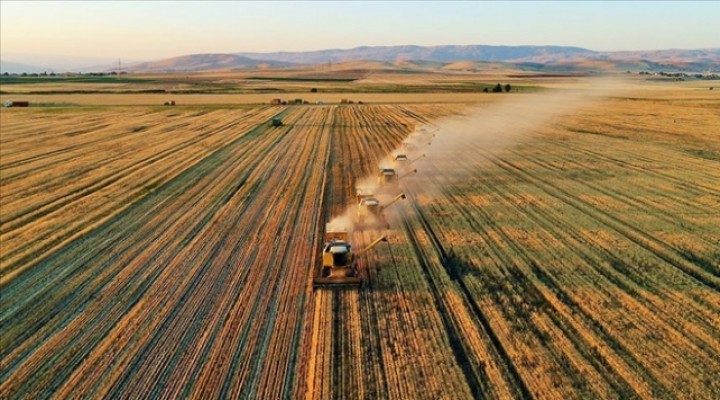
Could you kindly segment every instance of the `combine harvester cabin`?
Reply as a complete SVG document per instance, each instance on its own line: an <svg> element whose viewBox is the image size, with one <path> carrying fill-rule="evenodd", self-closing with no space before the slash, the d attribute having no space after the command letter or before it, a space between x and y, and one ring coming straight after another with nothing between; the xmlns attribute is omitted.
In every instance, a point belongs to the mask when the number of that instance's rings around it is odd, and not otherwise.
<svg viewBox="0 0 720 400"><path fill-rule="evenodd" d="M399 200L407 198L404 193L400 193L389 201L386 205L381 205L380 201L373 196L364 196L359 199L355 222L355 226L360 229L371 228L389 228L389 224L383 212L387 208Z"/></svg>
<svg viewBox="0 0 720 400"><path fill-rule="evenodd" d="M378 184L382 186L398 186L398 176L394 168L380 168L378 175Z"/></svg>
<svg viewBox="0 0 720 400"><path fill-rule="evenodd" d="M322 250L322 264L319 273L313 280L313 288L341 288L346 287L355 288L360 287L362 281L357 269L356 261L356 257L368 251L387 239L384 235L376 239L369 245L355 254L352 246L349 241L349 231L346 229L334 229L326 224L325 241Z"/></svg>
<svg viewBox="0 0 720 400"><path fill-rule="evenodd" d="M417 172L417 170L415 169L409 171L403 175L398 175L397 171L393 168L380 168L378 175L378 183L380 187L389 187L393 188L399 186L399 181L404 178L408 176Z"/></svg>

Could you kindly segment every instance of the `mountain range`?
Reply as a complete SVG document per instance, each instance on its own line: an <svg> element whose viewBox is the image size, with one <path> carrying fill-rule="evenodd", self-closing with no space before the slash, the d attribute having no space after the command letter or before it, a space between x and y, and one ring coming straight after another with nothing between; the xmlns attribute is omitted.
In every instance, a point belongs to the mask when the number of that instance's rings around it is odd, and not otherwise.
<svg viewBox="0 0 720 400"><path fill-rule="evenodd" d="M140 63L128 66L127 72L182 72L195 71L218 70L253 70L293 66L293 63L275 60L269 60L257 59L235 54L198 54L175 57L158 61Z"/></svg>
<svg viewBox="0 0 720 400"><path fill-rule="evenodd" d="M348 49L333 49L303 52L246 53L235 53L249 58L270 60L306 64L321 64L330 61L337 62L361 60L387 61L408 60L437 61L442 62L467 61L514 61L530 59L534 57L565 57L580 54L592 54L591 50L577 47L555 46L509 46L463 45L423 46L405 45L403 46L365 46Z"/></svg>
<svg viewBox="0 0 720 400"><path fill-rule="evenodd" d="M424 46L404 45L400 46L363 46L350 49L330 49L314 51L294 52L192 54L155 61L135 63L122 67L126 72L187 72L221 70L254 70L286 68L353 61L373 61L387 63L395 68L403 64L432 64L435 68L454 69L445 67L463 61L477 66L483 63L508 63L509 67L526 70L557 71L589 70L604 71L638 71L642 70L657 71L661 70L691 72L720 71L720 48L684 50L675 49L665 50L602 52L571 46L509 46L463 45ZM17 68L26 68L25 72L38 72L36 67L3 61L2 71L17 72Z"/></svg>
<svg viewBox="0 0 720 400"><path fill-rule="evenodd" d="M578 47L562 46L500 46L478 45L445 45L441 46L364 46L351 49L337 49L303 52L245 53L235 53L248 58L303 64L315 64L361 60L368 60L394 62L401 61L431 61L443 63L453 63L463 61L497 62L512 63L524 68L532 69L536 63L539 69L550 69L554 66L560 69L640 70L674 69L686 71L705 71L709 69L716 71L720 69L720 48L709 49L600 52Z"/></svg>

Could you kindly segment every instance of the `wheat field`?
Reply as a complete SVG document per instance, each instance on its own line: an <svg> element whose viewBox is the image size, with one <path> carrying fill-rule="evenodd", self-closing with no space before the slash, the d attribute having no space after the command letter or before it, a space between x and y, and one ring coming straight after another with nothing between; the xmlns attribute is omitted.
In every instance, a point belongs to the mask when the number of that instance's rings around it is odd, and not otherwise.
<svg viewBox="0 0 720 400"><path fill-rule="evenodd" d="M323 93L294 96L334 103L345 97L365 100L368 104L269 106L270 94L172 95L181 107L159 107L168 95L77 94L24 96L32 102L67 102L84 106L14 108L0 110L0 238L2 245L0 289L0 397L11 399L72 398L391 398L395 399L518 398L712 399L720 397L720 93L686 83L632 86L556 112L534 106L549 90L586 88L561 81L541 92L494 95L479 93ZM432 130L436 134L414 166L419 172L399 182L407 198L388 210L389 228L354 229L351 240L358 249L383 233L389 240L359 258L361 289L312 289L326 223L354 205L357 185L375 177L378 168L414 133ZM284 126L271 127L272 118L282 118Z"/></svg>

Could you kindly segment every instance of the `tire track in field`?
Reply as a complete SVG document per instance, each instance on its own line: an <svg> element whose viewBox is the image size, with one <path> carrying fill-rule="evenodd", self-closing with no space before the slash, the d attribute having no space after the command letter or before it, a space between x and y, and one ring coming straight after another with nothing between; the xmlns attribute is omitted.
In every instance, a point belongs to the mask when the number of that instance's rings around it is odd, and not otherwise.
<svg viewBox="0 0 720 400"><path fill-rule="evenodd" d="M530 173L524 171L512 162L488 155L488 159L500 168L516 176L522 180L538 187L562 201L569 206L615 230L637 245L644 248L680 270L691 276L698 281L716 290L720 290L720 279L701 269L686 260L663 241L650 235L640 231L623 221L602 210L596 208L591 210L589 205L585 202L576 198L565 190L552 183L544 181Z"/></svg>
<svg viewBox="0 0 720 400"><path fill-rule="evenodd" d="M47 240L38 242L28 242L8 252L4 256L5 263L13 262L6 269L12 269L12 265L21 266L25 269L29 267L31 262L37 263L42 259L41 255L58 249L63 243L87 230L87 226L92 226L98 222L109 217L105 214L91 214L92 219L85 218L82 224L75 221L66 226ZM110 180L96 182L93 186L77 191L69 198L65 197L60 200L53 200L49 206L53 209L36 210L30 215L26 214L24 219L42 217L38 213L45 215L59 212L61 208L74 204L84 197L95 196L101 188L109 188L114 183L128 182L135 178L131 175L127 177L127 170L123 170L122 174L119 172L111 173ZM164 171L165 175L145 177L149 180L137 187L142 187L147 183L156 185L178 173L199 160L202 154L189 153L181 162ZM110 203L100 203L100 207L104 207L106 213L114 214L121 211L139 197L146 195L151 191L142 190L138 192L128 192L125 199L117 205ZM174 154L168 150L159 155L151 156L131 169L137 173L148 171L154 164L162 162ZM192 144L198 144L197 139L173 149L177 152L189 152ZM26 221L15 221L15 226L10 227L6 226L5 229L16 229L22 226ZM40 246L40 249L28 254L29 249ZM6 274L5 281L9 278ZM22 255L24 250L26 256ZM8 235L9 231L3 234Z"/></svg>
<svg viewBox="0 0 720 400"><path fill-rule="evenodd" d="M664 221L669 224L692 235L695 242L704 243L709 250L716 246L715 242L702 236L697 236L694 232L704 231L702 227L686 219L681 219L683 213L660 208L649 202L635 199L625 194L621 191L602 187L587 180L575 181L569 183L582 186L605 195L625 205L638 209L652 211L653 216ZM684 253L684 249L668 244L667 246L677 252L689 262L696 263L708 273L716 275L720 274L720 269L716 273L717 268L713 267L712 262L704 259L697 255L691 257ZM534 157L523 156L525 161L531 161L546 171L557 174L558 168ZM676 204L683 203L683 200L651 188L642 188L647 192L669 200L667 204ZM566 159L568 165L576 165L587 170L590 166L574 160ZM685 206L700 207L687 201ZM701 212L713 215L714 211L702 210ZM629 224L630 223L618 215L615 217ZM580 190L578 192L587 194L592 192ZM511 151L511 154L520 155L517 151ZM619 213L623 216L627 213Z"/></svg>
<svg viewBox="0 0 720 400"><path fill-rule="evenodd" d="M488 398L487 394L491 393L489 379L484 373L479 362L468 349L468 347L449 316L453 312L444 306L439 290L435 283L435 280L431 274L426 257L408 222L403 221L405 235L408 237L416 258L420 265L434 299L434 305L442 319L444 330L447 335L452 350L457 363L463 372L466 381L472 392L473 397L480 399Z"/></svg>
<svg viewBox="0 0 720 400"><path fill-rule="evenodd" d="M465 283L455 271L453 260L447 252L415 199L415 195L411 194L411 204L421 223L423 229L431 240L432 246L435 250L441 263L449 276L457 285L470 309L475 316L482 327L483 332L487 337L493 348L496 353L495 357L498 359L498 365L502 366L505 379L512 385L514 391L514 395L523 398L532 398L531 392L524 381L495 331L479 305L475 301L470 291Z"/></svg>
<svg viewBox="0 0 720 400"><path fill-rule="evenodd" d="M687 181L655 169L646 168L597 151L575 145L566 141L560 142L552 141L557 144L560 144L580 153L582 153L594 158L608 161L632 170L640 172L645 175L658 178L672 182L685 190L695 193L702 194L710 194L716 196L720 196L720 190L695 181L691 183ZM664 164L666 161L653 160L654 163L659 163ZM701 172L698 170L691 170L696 173ZM631 152L630 154L634 156Z"/></svg>
<svg viewBox="0 0 720 400"><path fill-rule="evenodd" d="M29 218L39 218L79 198L81 194L91 193L119 180L125 174L141 169L145 166L150 165L182 150L198 144L210 137L221 134L237 125L240 121L233 121L206 133L193 137L189 140L172 147L164 149L145 158L133 160L135 164L131 167L94 178L95 179L82 187L76 188L59 198L51 199L41 204L33 204L32 208L28 208L11 215L5 215L2 221L3 228L1 233L7 233L21 224L26 223ZM87 167L93 169L99 169L103 166L109 164L113 161L123 159L126 153L120 153L109 159L104 159ZM34 189L36 193L46 189L41 186ZM108 138L107 140L98 140L87 145L91 145L112 139ZM35 193L25 191L23 196L33 195ZM67 179L67 177L61 177L57 179ZM119 137L124 135L113 135Z"/></svg>
<svg viewBox="0 0 720 400"><path fill-rule="evenodd" d="M497 189L499 188L492 188L489 186L487 186L486 189L492 192L496 192L500 193L503 192ZM690 339L693 340L698 346L699 344L700 348L704 348L705 345L701 342L696 341L699 339ZM507 237L505 241L512 245L512 241L511 238ZM492 225L492 220L488 220L484 223ZM592 265L595 265L594 261L590 260L587 261ZM481 211L482 210L478 209L477 208L476 213ZM703 339L703 340L707 340L707 336ZM523 209L519 208L518 210L522 211ZM543 210L539 209L538 208L538 212ZM507 198L506 201L510 201ZM613 280L616 282L617 280L618 279ZM552 221L556 221L558 220L554 220ZM592 246L589 247L592 248ZM545 228L548 229L550 228Z"/></svg>
<svg viewBox="0 0 720 400"><path fill-rule="evenodd" d="M528 304L533 302L527 298L529 293L531 297L543 304L551 305L543 291L538 289L528 276L533 274L526 272L520 272L520 267L510 256L499 250L501 246L498 240L502 240L503 244L509 246L520 259L528 265L535 265L534 261L526 256L519 246L498 227L494 223L492 218L481 209L470 205L462 206L462 194L451 188L447 195L453 199L452 203L464 219L475 232L481 232L486 243L495 245L487 247L506 267L513 266L515 268L506 270L514 283L522 286L521 292ZM559 325L557 325L575 345L577 350L586 357L589 362L603 374L603 378L617 393L621 393L627 396L634 393L633 386L614 371L608 368L609 364L600 354L589 354L588 349L594 348L590 344L581 340L573 332L577 332L575 328L564 323L552 313L546 313ZM620 355L653 385L656 393L666 391L655 377L645 374L645 369L627 348L616 345L612 347L620 351ZM605 332L598 336L608 343L616 343L613 337ZM483 232L492 227L499 235L497 241ZM589 326L599 326L597 322L592 316L585 314L585 320L590 321ZM563 293L560 299L571 299ZM489 289L492 294L492 282L485 284L490 285ZM500 193L497 189L485 188ZM508 315L507 319L512 320L512 316ZM583 385L581 381L576 385ZM475 222L477 218L480 222ZM530 328L534 329L531 324Z"/></svg>
<svg viewBox="0 0 720 400"><path fill-rule="evenodd" d="M131 378L126 376L124 382L115 382L113 386L106 389L116 393L144 391L148 389L165 393L166 389L163 388L163 383L170 383L169 376L179 373L186 374L190 373L195 374L199 374L198 368L202 368L204 365L197 365L195 372L191 371L180 369L182 365L196 365L196 363L178 363L175 365L169 365L163 364L160 369L149 370L145 373L139 371ZM210 238L213 244L210 248L218 249L210 252L208 245L202 245L197 257L201 257L203 265L207 265L213 275L221 273L228 267L223 266L223 261L230 257L237 257L227 253L226 251L232 249L231 244L227 243L226 234L222 234L229 227L238 224L227 222L241 217L249 212L255 213L259 204L253 200L253 205L254 209L242 209L228 219L219 219L216 215L213 224L220 224L218 234ZM201 304L211 304L218 301L215 296L203 296L201 292L207 293L234 292L233 285L240 283L235 279L246 279L248 275L242 275L242 278L232 278L232 283L223 283L226 289L218 290L212 290L213 280L205 277L201 278L207 283L200 283L198 290L187 291L187 295L189 296L188 305L179 305L175 309L169 310L171 314L167 314L171 319L177 319L181 322L188 318L181 318L180 314L172 314L176 312L181 312L186 315L195 312ZM258 158L259 162L255 167L250 168L255 174L253 187L257 186L257 182L261 182L268 178L271 169L266 167L268 167L271 159L276 159L281 151L281 141L286 137L285 133L269 135L276 138L276 142L269 148L262 146L258 147L264 149L262 157ZM173 328L173 331L168 332L168 335L156 336L158 342L158 346L147 346L143 349L138 350L143 352L147 351L151 353L150 357L162 356L162 349L168 347L173 341L170 336L181 333ZM233 303L226 303L227 300L223 300L225 305L221 307L212 307L213 317L220 312L227 318L230 309L229 308ZM232 265L250 263L255 262L256 252L252 252L245 255L250 258L245 260L241 259L233 261ZM181 359L177 357L186 357L190 348L184 347L175 349L173 354L176 359ZM189 394L194 389L187 384L192 381L182 380L186 383L181 387L174 387L173 390L181 390ZM240 200L245 208L247 203L244 199L252 193L253 199L256 194L256 190L260 190L259 187L251 193L243 192L244 194ZM139 352L133 354L134 362L139 363L144 358ZM229 212L228 203L224 201L228 197L223 195L223 214ZM203 229L202 235L206 235L214 229L211 225ZM244 228L245 230L250 229L260 229L259 226L251 223ZM251 290L252 286L244 287L238 289L238 294L245 293L245 290ZM233 192L238 185L231 183L228 187L229 192ZM186 266L188 262L178 258L176 261ZM219 251L224 251L222 257L214 255ZM222 333L219 338L227 338L226 334ZM206 347L205 354L209 356L211 354ZM270 269L264 268L265 273L269 273ZM169 326L177 326L173 323L169 323ZM156 356L152 356L151 352L156 352ZM189 257L196 257L191 252ZM141 364L144 369L148 366L144 364ZM213 346L212 352L218 350ZM248 235L252 233L250 231L246 231ZM189 290L193 286L187 286ZM258 223L263 220L257 219ZM211 378L216 379L219 375ZM243 274L247 270L243 269ZM232 299L233 295L228 297ZM174 305L178 302L172 302ZM196 331L191 334L197 334ZM187 340L189 343L193 340ZM263 190L267 190L266 186ZM258 216L262 215L262 211ZM208 290L211 292L204 292Z"/></svg>
<svg viewBox="0 0 720 400"><path fill-rule="evenodd" d="M157 192L140 202L133 208L113 219L119 223L126 224L130 214L137 214L141 220L143 215L147 215L148 210L138 210L146 206L154 206L154 202L160 200L160 204L164 203L165 198L171 198L174 196L163 196L164 193L179 193L184 191L180 185L194 184L195 179L190 178L191 174L205 174L208 170L219 164L218 159L226 157L230 154L230 149L234 146L228 146L223 149L218 151L201 163L167 183ZM111 224L107 224L101 229L97 230L97 234L101 235L110 228ZM239 138L232 144L237 147L246 138ZM85 241L92 240L92 235L90 235L83 240ZM84 247L80 246L79 251L84 251ZM123 228L120 228L120 233L122 236ZM8 347L3 346L6 350ZM191 232L190 237L193 237ZM71 314L70 318L74 317ZM7 358L3 357L4 361Z"/></svg>
<svg viewBox="0 0 720 400"><path fill-rule="evenodd" d="M551 210L538 207L530 208L516 208L520 213L527 214L530 219L542 224L543 220L548 221L543 228L548 232L553 232L559 241L569 246L571 242L579 244L571 246L573 252L582 255L586 262L608 279L634 297L643 298L640 293L643 289L651 291L655 295L674 302L684 308L690 306L696 311L700 311L696 305L690 305L684 302L680 303L680 299L672 293L666 293L666 283L661 283L656 287L650 284L656 280L650 275L643 275L626 266L626 261L609 250L598 246L591 237L585 237L581 234L570 238L565 232L573 232L573 228L561 223L562 219L559 215L550 216ZM717 311L707 300L697 297L691 296L694 300L703 305L703 310L697 317L696 322L712 333L717 329L707 324L703 321L709 317L707 310ZM505 196L504 192L483 183L486 190L492 192L505 199L506 203L511 204L511 199ZM610 268L613 272L599 267L600 260L608 260ZM629 278L633 284L634 289L627 285L620 277ZM506 184L503 188L513 194L513 189ZM655 308L655 314L663 315L661 308ZM510 153L518 156L517 152ZM587 192L580 189L581 193ZM515 191L516 196L520 193ZM468 166L464 168L472 168ZM676 322L673 326L677 326Z"/></svg>

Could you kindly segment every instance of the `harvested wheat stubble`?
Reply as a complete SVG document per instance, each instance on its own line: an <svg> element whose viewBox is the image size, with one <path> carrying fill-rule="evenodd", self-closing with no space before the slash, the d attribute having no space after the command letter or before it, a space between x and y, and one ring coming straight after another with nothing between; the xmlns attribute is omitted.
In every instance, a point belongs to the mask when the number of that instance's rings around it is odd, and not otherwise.
<svg viewBox="0 0 720 400"><path fill-rule="evenodd" d="M365 284L360 291L310 289L325 223L354 203L355 185L369 175L414 129L460 111L458 104L277 107L252 106L215 110L147 110L143 108L26 113L3 110L0 156L2 267L0 310L0 398L290 398L717 398L720 394L720 298L719 291L720 190L717 160L687 148L701 142L710 151L720 151L720 137L693 132L718 132L716 121L705 117L717 110L703 103L682 103L689 123L663 130L664 124L641 116L654 107L664 119L671 111L666 102L609 100L583 113L534 130L524 140L494 152L462 135L454 148L439 147L416 165L423 172L401 184L409 199L392 206L391 229L355 231L352 238L357 249L385 232L390 240L358 260ZM272 128L268 121L279 114L285 126ZM452 133L440 131L437 140L452 139Z"/></svg>

